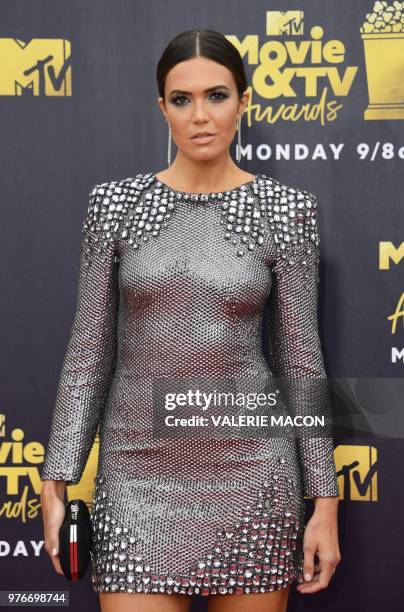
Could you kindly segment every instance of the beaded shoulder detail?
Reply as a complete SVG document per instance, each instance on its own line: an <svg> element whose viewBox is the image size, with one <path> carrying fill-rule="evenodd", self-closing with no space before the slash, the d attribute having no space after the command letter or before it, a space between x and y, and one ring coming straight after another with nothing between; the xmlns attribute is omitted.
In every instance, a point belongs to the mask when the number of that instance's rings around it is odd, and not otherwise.
<svg viewBox="0 0 404 612"><path fill-rule="evenodd" d="M276 260L272 268L273 272L280 278L295 270L300 276L303 287L310 292L312 288L310 279L314 278L319 283L319 245L320 241L317 217L318 205L316 196L308 191L288 186L279 182L272 186L267 186L266 195L269 230L274 240L276 247Z"/></svg>
<svg viewBox="0 0 404 612"><path fill-rule="evenodd" d="M126 240L135 250L158 235L169 222L174 210L181 205L204 206L211 202L220 209L223 237L235 245L235 253L239 258L263 244L268 230L273 238L279 264L283 261L289 266L301 244L311 252L312 247L318 247L319 241L317 226L317 198L305 190L288 186L276 179L261 173L252 180L234 189L215 193L193 193L174 190L160 181L151 173L140 173L133 177L96 184L90 192L88 211L82 230L87 234L89 243L96 244L98 249L105 249L114 245L116 239Z"/></svg>
<svg viewBox="0 0 404 612"><path fill-rule="evenodd" d="M317 199L315 195L303 189L291 187L277 181L274 185L266 185L266 197L269 228L276 244L277 258L276 269L280 269L284 263L286 268L290 268L297 259L314 254L314 263L318 263L318 256L320 239L318 229L317 215L318 209Z"/></svg>

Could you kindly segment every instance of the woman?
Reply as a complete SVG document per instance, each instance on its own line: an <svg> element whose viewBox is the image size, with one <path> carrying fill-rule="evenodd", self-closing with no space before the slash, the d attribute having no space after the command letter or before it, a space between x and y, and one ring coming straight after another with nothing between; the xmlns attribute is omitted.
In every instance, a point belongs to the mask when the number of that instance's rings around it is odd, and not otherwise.
<svg viewBox="0 0 404 612"><path fill-rule="evenodd" d="M247 82L240 54L223 35L209 29L181 33L167 46L158 65L159 105L169 127L168 170L95 185L84 221L77 309L61 374L49 442L41 476L45 547L59 573L58 530L63 519L63 487L79 482L99 425L100 443L99 462L91 516L93 529L92 570L93 589L99 593L102 610L153 610L156 603L165 611L188 610L191 593L209 596L209 610L285 611L290 584L297 582L300 593L312 593L327 586L340 557L337 532L338 491L331 437L291 438L241 434L221 435L212 429L207 437L194 430L191 437L179 426L173 437L160 399L165 390L182 391L196 381L201 388L211 380L243 390L248 381L255 389L270 388L275 376L312 379L325 376L317 323L318 238L316 197L263 174L254 175L241 171L228 153L237 125L240 145L240 120L248 102ZM269 331L273 369L269 368L262 351L261 326L266 303L269 308ZM314 498L314 513L304 526L304 495ZM323 395L315 394L308 403L311 410L323 410ZM171 134L179 150L171 165Z"/></svg>

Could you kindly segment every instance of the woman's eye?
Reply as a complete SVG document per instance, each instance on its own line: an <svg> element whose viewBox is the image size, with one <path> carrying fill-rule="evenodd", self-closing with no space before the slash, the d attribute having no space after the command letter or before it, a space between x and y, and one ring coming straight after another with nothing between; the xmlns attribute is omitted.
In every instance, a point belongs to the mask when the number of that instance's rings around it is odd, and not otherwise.
<svg viewBox="0 0 404 612"><path fill-rule="evenodd" d="M177 96L172 99L172 102L176 105L181 106L185 104L180 100L187 100L189 99L184 96ZM214 100L219 101L220 101L229 97L225 94L221 92L214 92L210 95L213 96L219 96L218 98L214 98Z"/></svg>
<svg viewBox="0 0 404 612"><path fill-rule="evenodd" d="M177 104L178 100L185 99L186 99L185 96L177 96L172 99L173 103L177 105L183 105L181 104Z"/></svg>
<svg viewBox="0 0 404 612"><path fill-rule="evenodd" d="M227 98L227 95L221 92L215 92L211 95L217 96L216 95L220 96L219 100L221 100Z"/></svg>

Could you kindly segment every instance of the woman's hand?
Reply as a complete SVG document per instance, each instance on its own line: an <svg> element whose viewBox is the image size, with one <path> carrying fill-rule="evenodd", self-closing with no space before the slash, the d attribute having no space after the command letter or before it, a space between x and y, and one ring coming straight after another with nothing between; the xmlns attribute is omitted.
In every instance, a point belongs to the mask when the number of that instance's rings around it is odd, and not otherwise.
<svg viewBox="0 0 404 612"><path fill-rule="evenodd" d="M55 569L58 574L63 575L63 573L60 562L59 551L59 531L65 516L65 511L64 494L66 487L65 481L44 480L40 496L44 529L44 547L50 556Z"/></svg>
<svg viewBox="0 0 404 612"><path fill-rule="evenodd" d="M303 545L304 559L303 570L305 581L296 587L300 593L313 593L318 591L327 587L337 565L341 559L338 540L338 497L317 497L315 500L315 509L305 528ZM320 563L314 564L314 555L317 555Z"/></svg>

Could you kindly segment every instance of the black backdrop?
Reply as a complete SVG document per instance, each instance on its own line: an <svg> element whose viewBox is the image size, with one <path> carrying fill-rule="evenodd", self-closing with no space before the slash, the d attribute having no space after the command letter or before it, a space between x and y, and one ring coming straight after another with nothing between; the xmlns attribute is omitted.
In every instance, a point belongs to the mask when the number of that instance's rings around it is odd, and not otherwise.
<svg viewBox="0 0 404 612"><path fill-rule="evenodd" d="M337 440L335 449L341 496L339 516L342 560L328 589L314 595L301 595L292 588L289 610L363 610L377 612L382 605L391 612L402 609L403 471L402 429L390 427L391 382L403 375L403 267L398 251L403 244L404 32L384 32L363 38L360 29L374 5L368 0L299 1L291 6L277 0L266 2L173 0L144 3L133 0L2 0L0 5L1 217L1 310L0 507L0 590L69 589L72 610L98 610L98 601L87 579L73 585L55 574L43 545L39 473L46 443L60 369L74 311L81 222L88 204L87 195L92 184L166 168L167 128L156 102L155 66L164 47L178 31L208 26L246 44L244 59L252 89L252 104L242 123L243 170L264 173L316 194L320 205L321 253L319 319L327 371L331 378L353 383L339 394L338 404L348 411L358 402L365 411L369 393L359 394L360 383L373 378L378 392L377 413L383 436L371 435L369 431ZM289 55L279 61L288 44L314 40L329 45L320 57L308 55L300 64ZM80 485L69 488L69 494L90 497L97 453L96 443ZM195 609L204 610L207 603L195 596ZM296 15L277 15L272 12L292 9ZM299 159L297 145L308 153ZM400 11L400 3L395 2L395 17ZM281 85L283 73L290 88ZM286 156L276 149L290 149ZM267 44L276 50L269 56Z"/></svg>

